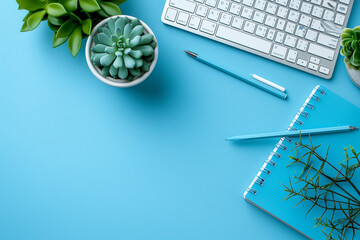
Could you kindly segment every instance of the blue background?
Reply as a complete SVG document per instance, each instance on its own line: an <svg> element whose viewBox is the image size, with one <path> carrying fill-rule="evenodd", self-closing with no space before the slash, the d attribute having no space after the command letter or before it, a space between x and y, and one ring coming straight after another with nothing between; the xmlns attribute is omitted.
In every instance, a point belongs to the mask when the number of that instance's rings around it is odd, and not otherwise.
<svg viewBox="0 0 360 240"><path fill-rule="evenodd" d="M0 240L96 239L124 239L128 240L153 239L271 239L306 239L298 233L243 200L243 193L278 140L251 141L240 144L226 143L223 138L237 134L281 130L285 129L314 86L320 83L360 107L360 90L347 78L342 56L339 60L333 80L325 80L256 56L165 25L160 20L165 0L148 1L130 0L122 6L123 13L139 18L148 23L158 38L160 53L158 64L151 77L141 84L130 89L119 89L105 85L92 75L86 64L83 47L78 57L73 59L65 45L53 50L51 46L52 34L45 22L33 32L19 33L25 11L18 11L16 1L2 2L1 15L0 120ZM284 101L188 58L183 52L186 48L192 50L241 74L256 73L286 87L290 98ZM349 25L353 27L360 24L360 2L356 0Z"/></svg>

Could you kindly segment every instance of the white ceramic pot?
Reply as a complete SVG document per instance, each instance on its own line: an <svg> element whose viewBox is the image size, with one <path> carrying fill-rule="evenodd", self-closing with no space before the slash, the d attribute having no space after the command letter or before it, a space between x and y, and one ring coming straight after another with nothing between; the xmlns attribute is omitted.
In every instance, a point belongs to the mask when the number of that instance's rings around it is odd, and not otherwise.
<svg viewBox="0 0 360 240"><path fill-rule="evenodd" d="M359 87L360 87L360 71L355 70L351 69L350 70L346 64L346 69L348 74L350 78L353 82L353 83Z"/></svg>
<svg viewBox="0 0 360 240"><path fill-rule="evenodd" d="M106 77L102 76L101 71L99 67L93 65L90 58L91 54L92 54L91 49L94 45L93 38L97 32L99 27L103 26L108 22L110 18L127 17L131 20L136 19L135 17L124 15L116 15L118 16L113 16L102 21L98 24L95 27L88 38L85 51L87 63L91 71L95 76L97 78L101 81L107 84L115 87L119 87L123 88L130 87L137 85L147 79L154 69L156 65L158 58L158 44L156 47L154 53L154 58L149 67L149 71L143 74L142 76L135 78L131 81L123 80L119 79L115 79L110 76ZM141 24L145 27L145 32L154 35L154 40L157 42L155 35L148 25L144 23L144 22L140 20Z"/></svg>

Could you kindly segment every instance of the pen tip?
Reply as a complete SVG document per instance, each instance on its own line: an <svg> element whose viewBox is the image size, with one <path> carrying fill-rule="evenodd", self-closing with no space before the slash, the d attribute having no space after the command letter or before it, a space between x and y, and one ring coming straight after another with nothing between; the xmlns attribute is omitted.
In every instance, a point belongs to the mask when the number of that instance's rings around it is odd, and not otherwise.
<svg viewBox="0 0 360 240"><path fill-rule="evenodd" d="M196 53L186 50L185 49L185 53L194 58L197 58L198 55Z"/></svg>
<svg viewBox="0 0 360 240"><path fill-rule="evenodd" d="M350 129L353 130L358 130L359 128L355 126L350 126Z"/></svg>

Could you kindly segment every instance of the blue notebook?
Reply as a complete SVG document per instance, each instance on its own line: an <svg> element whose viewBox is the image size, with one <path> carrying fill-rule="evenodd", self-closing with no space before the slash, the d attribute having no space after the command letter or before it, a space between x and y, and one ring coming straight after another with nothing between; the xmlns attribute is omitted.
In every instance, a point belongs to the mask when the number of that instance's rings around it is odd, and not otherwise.
<svg viewBox="0 0 360 240"><path fill-rule="evenodd" d="M295 207L301 198L296 197L285 201L283 199L288 195L283 184L289 187L289 177L293 177L295 172L300 173L303 168L298 164L287 167L290 162L289 156L295 156L294 143L299 141L299 138L281 138L244 194L244 198L249 202L311 239L319 240L327 238L323 231L323 227L314 227L316 223L315 217L319 217L322 213L322 209L318 207L313 208L311 212L305 217L306 213L312 204L305 202L304 206L301 204ZM360 109L324 87L316 86L311 93L291 123L287 130L296 130L327 127L348 125L355 126L360 126ZM345 147L353 146L358 153L360 150L360 130L351 132L312 136L311 139L314 145L322 144L318 151L321 155L325 156L328 145L331 144L328 158L330 162L336 165L345 159L344 150ZM352 179L358 187L360 185L360 173ZM309 143L309 137L302 137L303 143ZM293 186L296 187L295 180L292 180Z"/></svg>

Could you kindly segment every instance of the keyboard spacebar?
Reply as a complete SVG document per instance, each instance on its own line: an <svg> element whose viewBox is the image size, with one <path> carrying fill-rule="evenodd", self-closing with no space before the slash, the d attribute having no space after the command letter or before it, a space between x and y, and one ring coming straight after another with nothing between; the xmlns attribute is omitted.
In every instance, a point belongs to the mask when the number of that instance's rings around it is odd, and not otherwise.
<svg viewBox="0 0 360 240"><path fill-rule="evenodd" d="M216 36L224 39L250 48L264 53L269 54L272 44L271 42L261 39L252 36L224 26L220 25L217 31Z"/></svg>

